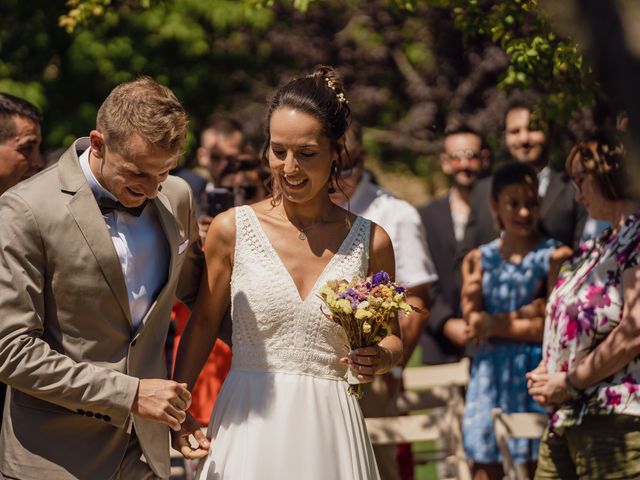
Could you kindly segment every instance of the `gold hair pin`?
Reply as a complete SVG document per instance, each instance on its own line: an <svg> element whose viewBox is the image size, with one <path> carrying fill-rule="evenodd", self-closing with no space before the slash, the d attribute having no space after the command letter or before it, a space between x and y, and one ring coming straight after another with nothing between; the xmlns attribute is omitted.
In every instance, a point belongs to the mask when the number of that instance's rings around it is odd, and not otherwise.
<svg viewBox="0 0 640 480"><path fill-rule="evenodd" d="M349 103L345 96L343 92L336 93L336 90L335 83L329 77L325 77L325 80L328 87L329 88L335 92L336 94L336 97L339 103L344 103L348 104Z"/></svg>

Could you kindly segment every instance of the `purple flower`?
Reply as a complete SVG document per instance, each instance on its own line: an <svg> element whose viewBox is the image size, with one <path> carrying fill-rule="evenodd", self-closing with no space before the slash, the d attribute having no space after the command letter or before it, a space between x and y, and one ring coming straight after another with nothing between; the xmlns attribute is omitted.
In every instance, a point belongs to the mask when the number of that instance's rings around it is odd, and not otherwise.
<svg viewBox="0 0 640 480"><path fill-rule="evenodd" d="M358 292L353 289L354 288L350 288L346 290L338 297L341 299L347 299L350 303L351 308L355 310L358 307L359 303Z"/></svg>
<svg viewBox="0 0 640 480"><path fill-rule="evenodd" d="M386 284L390 282L390 277L386 272L382 271L375 273L372 277L372 281L373 287L376 287L382 284Z"/></svg>
<svg viewBox="0 0 640 480"><path fill-rule="evenodd" d="M394 285L394 290L395 288L396 293L402 294L405 293L406 289L403 287L396 285Z"/></svg>

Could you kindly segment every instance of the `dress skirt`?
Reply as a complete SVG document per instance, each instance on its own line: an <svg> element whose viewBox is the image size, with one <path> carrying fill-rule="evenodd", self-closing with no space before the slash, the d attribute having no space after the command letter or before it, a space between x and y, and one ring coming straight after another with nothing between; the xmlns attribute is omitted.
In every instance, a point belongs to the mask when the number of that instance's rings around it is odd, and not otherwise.
<svg viewBox="0 0 640 480"><path fill-rule="evenodd" d="M313 376L308 374L232 368L218 397L208 430L212 443L209 455L198 470L200 480L302 480L359 480L374 480L379 478L372 449L357 399L347 393L348 384L343 380Z"/></svg>

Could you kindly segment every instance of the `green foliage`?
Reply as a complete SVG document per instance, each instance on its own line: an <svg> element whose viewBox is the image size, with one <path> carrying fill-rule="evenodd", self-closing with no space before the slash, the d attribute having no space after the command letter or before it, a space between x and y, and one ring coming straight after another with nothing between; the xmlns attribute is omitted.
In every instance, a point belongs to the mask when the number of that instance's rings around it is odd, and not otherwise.
<svg viewBox="0 0 640 480"><path fill-rule="evenodd" d="M492 139L499 138L506 89L531 86L548 94L549 101L540 108L546 118L563 125L570 112L590 99L587 71L576 45L554 36L532 0L319 0L52 0L34 5L22 0L0 1L0 89L28 98L43 109L45 148L65 146L94 127L96 108L116 84L146 74L171 87L191 115L191 149L199 128L208 114L228 112L240 120L253 143L260 145L265 100L277 85L320 64L333 64L343 75L354 116L366 128L370 154L380 159L386 169L411 172L431 180L438 169L439 138L452 117L459 115Z"/></svg>
<svg viewBox="0 0 640 480"><path fill-rule="evenodd" d="M490 1L474 0L449 0L449 8L453 9L456 24L467 40L481 36L490 38L492 42L500 46L510 57L510 64L499 85L506 90L519 89L533 89L544 94L540 108L542 117L552 124L566 125L575 112L592 103L595 89L590 70L584 61L582 52L577 44L554 33L548 20L541 14L537 0Z"/></svg>

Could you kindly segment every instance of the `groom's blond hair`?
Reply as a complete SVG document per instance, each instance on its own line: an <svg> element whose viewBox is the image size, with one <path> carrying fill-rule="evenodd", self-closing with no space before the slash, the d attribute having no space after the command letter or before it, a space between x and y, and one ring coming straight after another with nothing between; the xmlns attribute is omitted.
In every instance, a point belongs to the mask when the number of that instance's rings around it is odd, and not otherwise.
<svg viewBox="0 0 640 480"><path fill-rule="evenodd" d="M165 151L180 153L187 136L188 117L184 108L170 89L145 76L132 81L118 85L114 88L98 110L96 127L105 137L105 142L113 149L122 153L127 153L128 147L128 141L132 135L137 134L150 146Z"/></svg>

